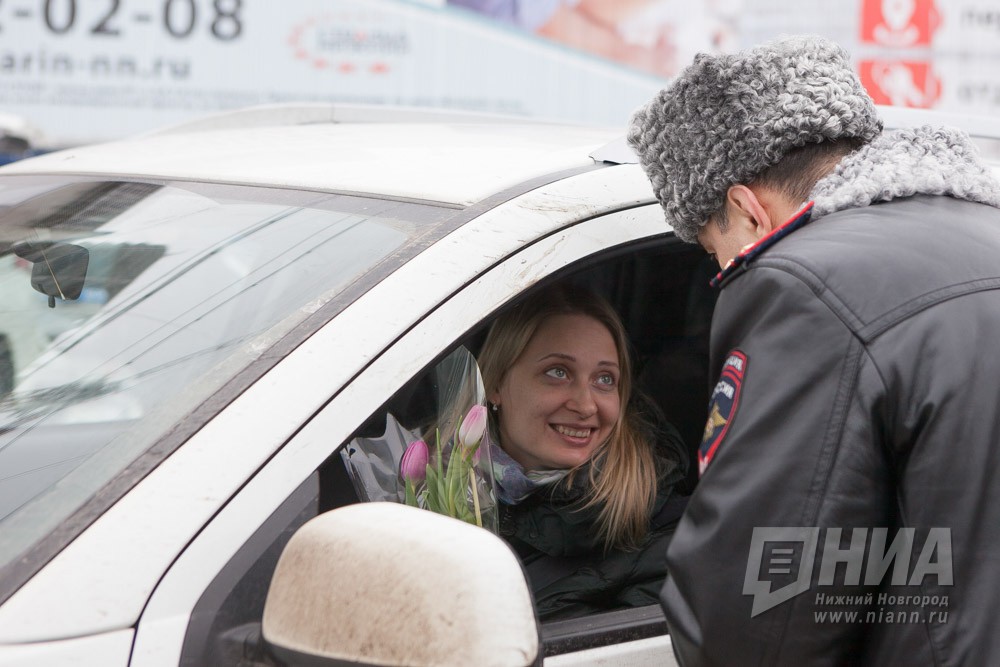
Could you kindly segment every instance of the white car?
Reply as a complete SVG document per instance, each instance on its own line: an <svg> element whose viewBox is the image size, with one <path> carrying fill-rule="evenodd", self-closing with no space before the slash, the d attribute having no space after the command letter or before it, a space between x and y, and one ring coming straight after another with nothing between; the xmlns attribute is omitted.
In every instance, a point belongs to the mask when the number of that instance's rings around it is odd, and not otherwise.
<svg viewBox="0 0 1000 667"><path fill-rule="evenodd" d="M480 614L491 630L452 632L454 655L488 655L498 664L588 665L669 665L674 660L662 613L657 605L538 625L519 564L491 533L401 505L369 504L379 477L361 453L369 446L396 447L390 432L438 409L448 388L433 379L458 356L468 361L496 313L538 285L564 279L584 283L611 299L622 315L634 346L638 379L694 451L706 418L708 333L715 295L707 282L717 269L701 249L675 240L619 129L601 129L407 110L319 106L261 108L216 117L134 139L50 154L0 168L0 572L0 665L231 665L346 664L337 644L352 645L351 664L397 664L378 649L434 642L402 632L414 615L432 617L458 605L436 589L419 603L392 598L394 579L428 569L462 571L443 541L484 566L462 578L466 613ZM406 543L412 564L395 573L373 565L370 555ZM323 558L328 543L347 530L353 557ZM295 532L297 565L274 577L278 557ZM988 121L978 120L968 129L1000 137Z"/></svg>

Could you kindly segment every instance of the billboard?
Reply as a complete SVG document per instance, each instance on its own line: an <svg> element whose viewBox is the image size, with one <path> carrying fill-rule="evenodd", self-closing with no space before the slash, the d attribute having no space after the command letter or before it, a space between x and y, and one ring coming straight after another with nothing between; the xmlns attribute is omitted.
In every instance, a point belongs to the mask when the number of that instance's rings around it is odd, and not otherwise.
<svg viewBox="0 0 1000 667"><path fill-rule="evenodd" d="M850 51L863 82L877 102L985 114L1000 114L1000 0L697 0L286 0L0 0L0 114L21 117L39 129L51 146L111 139L180 122L214 112L255 105L294 102L389 104L471 110L619 126L700 51L729 52L789 33L818 33L840 42Z"/></svg>

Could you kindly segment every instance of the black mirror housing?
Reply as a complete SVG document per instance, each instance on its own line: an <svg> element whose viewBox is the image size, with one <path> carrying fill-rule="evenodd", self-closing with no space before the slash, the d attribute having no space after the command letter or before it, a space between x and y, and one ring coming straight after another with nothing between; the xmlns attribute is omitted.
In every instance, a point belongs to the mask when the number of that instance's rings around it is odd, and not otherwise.
<svg viewBox="0 0 1000 667"><path fill-rule="evenodd" d="M50 297L50 306L55 298L66 300L75 300L79 298L83 289L89 265L89 249L78 245L56 241L23 241L14 245L13 249L16 255L32 263L31 284L34 289Z"/></svg>

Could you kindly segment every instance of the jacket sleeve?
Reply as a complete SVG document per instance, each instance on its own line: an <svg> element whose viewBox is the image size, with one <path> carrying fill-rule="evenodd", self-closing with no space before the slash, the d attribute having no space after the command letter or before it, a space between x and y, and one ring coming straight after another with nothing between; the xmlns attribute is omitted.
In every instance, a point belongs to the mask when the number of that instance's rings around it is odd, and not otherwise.
<svg viewBox="0 0 1000 667"><path fill-rule="evenodd" d="M818 585L827 528L844 527L843 541L849 541L854 526L886 526L891 500L887 468L879 437L882 384L859 341L852 333L835 298L783 269L756 266L727 284L718 302L712 334L712 369L715 387L699 459L705 469L668 550L668 578L661 595L676 655L682 665L848 665L856 660L864 624L833 621L816 613L849 610L847 606L827 606L818 595L858 602L870 591L837 580Z"/></svg>

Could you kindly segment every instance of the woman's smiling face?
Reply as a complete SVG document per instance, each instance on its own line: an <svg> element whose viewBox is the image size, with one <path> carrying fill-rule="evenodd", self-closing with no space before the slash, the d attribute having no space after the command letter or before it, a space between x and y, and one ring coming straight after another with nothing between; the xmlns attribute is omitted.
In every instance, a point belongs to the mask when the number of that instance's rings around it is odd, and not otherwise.
<svg viewBox="0 0 1000 667"><path fill-rule="evenodd" d="M552 315L542 322L519 357L510 368L490 401L499 405L500 444L507 453L527 470L548 469L568 469L587 461L609 436L617 423L620 413L618 352L611 334L600 322L586 315Z"/></svg>

